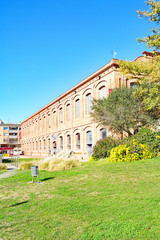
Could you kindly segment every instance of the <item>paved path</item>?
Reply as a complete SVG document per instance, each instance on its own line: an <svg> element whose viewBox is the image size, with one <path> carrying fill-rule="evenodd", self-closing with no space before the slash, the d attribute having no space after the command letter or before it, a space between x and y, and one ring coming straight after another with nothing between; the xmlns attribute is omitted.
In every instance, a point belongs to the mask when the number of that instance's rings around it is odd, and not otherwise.
<svg viewBox="0 0 160 240"><path fill-rule="evenodd" d="M0 179L7 178L8 178L16 174L17 170L17 167L13 165L7 164L7 171L1 174L0 175Z"/></svg>

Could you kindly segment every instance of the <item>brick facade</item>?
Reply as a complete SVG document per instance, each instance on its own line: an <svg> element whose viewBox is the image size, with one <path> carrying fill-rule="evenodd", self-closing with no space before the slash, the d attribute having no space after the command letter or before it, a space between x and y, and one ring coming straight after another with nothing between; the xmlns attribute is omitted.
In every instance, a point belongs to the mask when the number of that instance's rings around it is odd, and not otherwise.
<svg viewBox="0 0 160 240"><path fill-rule="evenodd" d="M104 127L92 121L90 114L90 104L92 98L99 98L103 96L107 97L113 88L124 86L131 87L136 80L127 80L119 71L119 67L116 59L112 59L110 62L63 94L31 116L22 122L22 149L25 155L36 156L47 156L62 151L73 151L85 159L89 156L96 141L111 134L106 128L106 134ZM135 61L148 61L151 53L143 52L143 56L138 57Z"/></svg>

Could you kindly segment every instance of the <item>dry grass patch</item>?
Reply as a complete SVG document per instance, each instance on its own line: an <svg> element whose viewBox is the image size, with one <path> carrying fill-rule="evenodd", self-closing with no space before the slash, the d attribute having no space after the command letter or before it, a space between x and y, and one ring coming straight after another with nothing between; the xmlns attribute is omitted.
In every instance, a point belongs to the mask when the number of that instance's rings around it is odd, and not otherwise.
<svg viewBox="0 0 160 240"><path fill-rule="evenodd" d="M0 170L6 170L7 169L7 165L2 163L0 165Z"/></svg>

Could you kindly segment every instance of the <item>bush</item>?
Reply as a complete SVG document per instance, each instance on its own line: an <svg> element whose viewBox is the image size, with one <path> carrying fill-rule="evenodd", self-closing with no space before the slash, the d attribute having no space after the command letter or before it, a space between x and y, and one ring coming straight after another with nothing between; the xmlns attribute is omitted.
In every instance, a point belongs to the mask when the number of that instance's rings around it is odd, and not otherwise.
<svg viewBox="0 0 160 240"><path fill-rule="evenodd" d="M34 163L32 162L22 162L21 164L20 162L19 169L24 170L30 170L31 168L32 165L33 167Z"/></svg>
<svg viewBox="0 0 160 240"><path fill-rule="evenodd" d="M98 159L108 157L110 154L111 149L117 146L117 141L111 137L108 137L102 140L97 141L96 145L94 146L92 156L94 159Z"/></svg>
<svg viewBox="0 0 160 240"><path fill-rule="evenodd" d="M137 144L146 144L151 150L154 154L156 156L158 155L160 148L160 132L157 132L152 130L148 128L141 128L139 132L130 138L129 138L128 142L132 142L133 140L137 142Z"/></svg>
<svg viewBox="0 0 160 240"><path fill-rule="evenodd" d="M129 162L134 161L142 159L153 158L154 156L154 154L149 147L145 144L138 144L137 142L133 141L132 144L130 142L130 146L124 145L119 145L119 146L112 149L110 155L110 157L108 159L109 162L124 162L122 161Z"/></svg>
<svg viewBox="0 0 160 240"><path fill-rule="evenodd" d="M0 170L6 170L7 169L7 165L2 163L1 165L0 163Z"/></svg>

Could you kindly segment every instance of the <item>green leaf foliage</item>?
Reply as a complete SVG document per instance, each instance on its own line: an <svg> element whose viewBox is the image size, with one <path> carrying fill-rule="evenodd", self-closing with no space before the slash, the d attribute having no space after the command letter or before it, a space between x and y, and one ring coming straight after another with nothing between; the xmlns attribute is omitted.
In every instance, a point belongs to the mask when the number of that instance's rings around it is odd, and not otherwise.
<svg viewBox="0 0 160 240"><path fill-rule="evenodd" d="M109 126L107 127L112 131L116 133L121 134L122 139L123 137L123 133L126 132L129 136L131 135L138 130L138 128L142 126L149 125L153 123L153 119L143 110L143 106L139 99L136 99L133 94L133 90L130 88L121 87L123 88L118 88L114 89L109 97L106 99L93 100L92 108L92 112L91 114L93 118L96 122L100 123L105 126Z"/></svg>

